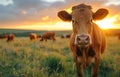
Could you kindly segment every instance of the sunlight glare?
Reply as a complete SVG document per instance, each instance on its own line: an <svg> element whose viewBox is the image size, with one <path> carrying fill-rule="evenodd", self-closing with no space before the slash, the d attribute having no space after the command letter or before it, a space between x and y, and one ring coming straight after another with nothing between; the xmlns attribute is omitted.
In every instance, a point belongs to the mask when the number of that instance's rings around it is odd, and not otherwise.
<svg viewBox="0 0 120 77"><path fill-rule="evenodd" d="M114 22L115 22L116 19L114 18L106 18L100 21L95 21L97 25L98 24L101 28L106 29L114 28L115 26Z"/></svg>

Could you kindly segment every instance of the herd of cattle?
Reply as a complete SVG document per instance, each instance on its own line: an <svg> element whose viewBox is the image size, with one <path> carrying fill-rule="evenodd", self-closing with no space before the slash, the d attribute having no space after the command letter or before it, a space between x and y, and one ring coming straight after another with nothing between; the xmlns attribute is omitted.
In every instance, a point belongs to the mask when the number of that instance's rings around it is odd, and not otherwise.
<svg viewBox="0 0 120 77"><path fill-rule="evenodd" d="M28 36L31 41L33 40L40 39L40 41L42 41L46 40L44 41L51 40L55 41L56 39L56 35L55 37L56 33L54 32L47 32L43 33L43 35L37 35L36 33L32 33L28 34L27 38ZM8 39L6 40L7 42L14 41L15 35L16 34L1 34L0 37L0 39ZM66 38L70 38L71 34L63 34L59 37L63 39ZM120 40L120 34L117 35L119 40Z"/></svg>
<svg viewBox="0 0 120 77"><path fill-rule="evenodd" d="M56 33L52 31L48 31L50 32L45 32L41 35L37 35L36 33L32 33L28 34L27 38L28 36L31 41L33 40L40 39L40 41L44 41L51 40L55 41L56 39ZM7 42L14 41L15 37L15 34L2 34L1 36L0 34L0 39L8 39L6 40ZM70 38L70 34L63 34L59 37L62 38Z"/></svg>

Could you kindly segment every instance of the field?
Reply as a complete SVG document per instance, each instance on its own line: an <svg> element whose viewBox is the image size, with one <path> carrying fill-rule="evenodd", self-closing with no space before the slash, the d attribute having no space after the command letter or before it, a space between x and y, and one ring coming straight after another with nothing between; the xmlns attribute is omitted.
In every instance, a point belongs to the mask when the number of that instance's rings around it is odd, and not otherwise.
<svg viewBox="0 0 120 77"><path fill-rule="evenodd" d="M55 38L58 39L54 42L50 40L46 42L40 42L39 39L34 41L30 41L28 37L16 37L14 41L12 42L7 43L5 39L0 39L0 77L77 77L76 73L76 69L73 61L73 57L71 52L69 48L69 39L62 39L59 37ZM107 36L107 48L105 52L102 56L99 72L99 77L120 77L120 40L117 39L119 38L112 36ZM85 70L83 70L85 75L85 77L90 77L91 73L91 66L90 66Z"/></svg>

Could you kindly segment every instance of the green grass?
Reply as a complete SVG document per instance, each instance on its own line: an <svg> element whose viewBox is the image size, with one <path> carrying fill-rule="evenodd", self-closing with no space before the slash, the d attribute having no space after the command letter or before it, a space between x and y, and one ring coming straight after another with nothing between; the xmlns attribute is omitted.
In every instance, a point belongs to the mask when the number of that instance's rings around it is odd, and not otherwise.
<svg viewBox="0 0 120 77"><path fill-rule="evenodd" d="M69 48L69 39L60 39L58 36L57 39L55 42L49 40L48 42L41 42L38 40L34 41L30 41L29 38L25 37L21 37L19 38L14 38L16 39L12 42L7 43L5 39L0 40L0 77L77 77L76 72L75 66L74 65L72 53ZM99 73L99 77L120 77L120 40L117 39L117 37L107 37L107 41L108 45L106 51L102 56ZM90 77L91 71L91 66L86 69L88 70L84 70L85 76L86 77Z"/></svg>

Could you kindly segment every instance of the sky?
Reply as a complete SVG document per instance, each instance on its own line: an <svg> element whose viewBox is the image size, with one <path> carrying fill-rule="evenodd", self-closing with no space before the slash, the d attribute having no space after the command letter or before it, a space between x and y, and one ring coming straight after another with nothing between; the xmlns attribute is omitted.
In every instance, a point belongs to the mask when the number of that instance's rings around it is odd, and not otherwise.
<svg viewBox="0 0 120 77"><path fill-rule="evenodd" d="M109 14L105 19L98 21L94 21L102 28L107 29L111 28L120 29L120 0L0 0L0 28L17 29L24 29L41 30L71 30L72 28L71 22L64 22L57 17L57 15L58 11L65 10L71 13L71 7L75 5L77 5L82 3L93 6L92 7L92 11L94 12L98 10L97 9L101 8L105 8L109 10Z"/></svg>

